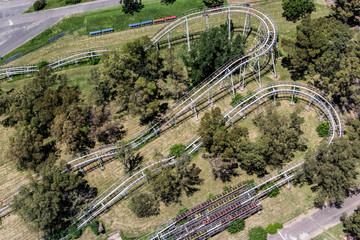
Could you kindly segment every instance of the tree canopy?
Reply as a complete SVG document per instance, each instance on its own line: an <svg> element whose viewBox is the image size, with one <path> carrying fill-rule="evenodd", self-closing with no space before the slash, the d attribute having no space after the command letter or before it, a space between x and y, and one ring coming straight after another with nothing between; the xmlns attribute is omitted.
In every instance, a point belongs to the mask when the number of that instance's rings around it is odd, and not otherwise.
<svg viewBox="0 0 360 240"><path fill-rule="evenodd" d="M212 28L208 31L201 34L199 39L193 42L191 48L191 52L187 55L183 56L184 63L188 69L190 79L191 79L192 86L195 86L202 81L225 63L234 57L243 53L244 49L244 41L241 35L232 33L231 36L231 40L229 40L227 27L223 28Z"/></svg>
<svg viewBox="0 0 360 240"><path fill-rule="evenodd" d="M29 226L42 231L46 234L50 234L60 228L65 228L69 224L69 220L77 214L81 208L82 205L94 198L97 194L97 189L89 186L86 180L79 176L69 172L64 174L59 168L51 169L48 168L41 172L41 181L32 181L30 185L22 188L18 196L16 196L12 207Z"/></svg>
<svg viewBox="0 0 360 240"><path fill-rule="evenodd" d="M203 0L204 4L207 6L212 6L222 4L224 3L224 0Z"/></svg>
<svg viewBox="0 0 360 240"><path fill-rule="evenodd" d="M343 217L344 231L345 232L349 234L353 237L358 238L356 239L360 238L360 206L358 206L357 209L355 209L354 213L348 217L347 216Z"/></svg>
<svg viewBox="0 0 360 240"><path fill-rule="evenodd" d="M141 193L131 198L129 205L130 210L135 213L135 215L139 218L143 218L157 215L161 212L159 207L160 205L159 201L154 195L145 193Z"/></svg>
<svg viewBox="0 0 360 240"><path fill-rule="evenodd" d="M351 187L356 185L358 173L356 169L356 164L357 160L354 151L354 146L345 138L340 139L335 139L331 145L324 143L319 147L317 151L309 151L305 158L304 169L303 173L299 177L299 181L313 185L312 189L317 195L315 202L316 206L321 206L328 202L336 204L342 203Z"/></svg>
<svg viewBox="0 0 360 240"><path fill-rule="evenodd" d="M302 18L309 15L314 11L316 11L315 5L313 0L284 0L282 1L282 5L283 11L284 9L283 15L288 21L292 21L295 22Z"/></svg>
<svg viewBox="0 0 360 240"><path fill-rule="evenodd" d="M335 4L331 7L332 9L333 15L344 23L348 24L351 26L353 26L360 23L360 1L358 0L334 0Z"/></svg>
<svg viewBox="0 0 360 240"><path fill-rule="evenodd" d="M122 10L125 14L129 14L133 15L136 12L140 12L143 7L144 9L144 5L141 2L141 0L120 0L120 4L123 4L122 9Z"/></svg>

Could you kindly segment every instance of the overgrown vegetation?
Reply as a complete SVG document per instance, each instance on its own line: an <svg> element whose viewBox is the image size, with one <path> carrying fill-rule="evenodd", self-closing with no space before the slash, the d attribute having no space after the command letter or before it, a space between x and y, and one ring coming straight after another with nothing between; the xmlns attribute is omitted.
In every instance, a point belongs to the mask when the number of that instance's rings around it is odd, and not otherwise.
<svg viewBox="0 0 360 240"><path fill-rule="evenodd" d="M329 134L329 129L330 127L329 122L321 122L316 129L317 132L319 137L327 137Z"/></svg>
<svg viewBox="0 0 360 240"><path fill-rule="evenodd" d="M263 227L259 226L255 227L254 227L249 230L248 237L249 240L266 240L267 238L267 233Z"/></svg>
<svg viewBox="0 0 360 240"><path fill-rule="evenodd" d="M282 224L277 222L278 223L270 224L266 227L266 232L270 234L275 234L279 231L278 230L283 228L283 225Z"/></svg>
<svg viewBox="0 0 360 240"><path fill-rule="evenodd" d="M237 220L232 222L228 228L227 229L227 230L230 234L234 234L244 230L245 226L245 222L244 219L239 219Z"/></svg>
<svg viewBox="0 0 360 240"><path fill-rule="evenodd" d="M357 239L358 238L360 237L360 206L357 207L352 215L348 216L346 214L342 216L342 220L344 225L344 232L348 233L351 236Z"/></svg>

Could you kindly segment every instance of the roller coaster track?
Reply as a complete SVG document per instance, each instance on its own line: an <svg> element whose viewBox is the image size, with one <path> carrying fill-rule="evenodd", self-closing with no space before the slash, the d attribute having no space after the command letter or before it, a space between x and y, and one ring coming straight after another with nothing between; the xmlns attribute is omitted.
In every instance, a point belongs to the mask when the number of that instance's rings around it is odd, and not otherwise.
<svg viewBox="0 0 360 240"><path fill-rule="evenodd" d="M272 95L274 99L284 96L289 96L293 99L297 96L309 100L308 109L313 105L320 109L329 122L330 126L329 135L329 145L336 136L343 136L343 126L340 116L332 104L317 90L309 86L296 83L283 83L279 82L263 87L261 81L260 58L270 54L274 65L274 57L273 53L277 40L277 28L275 24L267 14L257 8L238 6L224 6L215 12L202 9L191 12L164 27L152 37L152 41L155 46L166 34L170 40L170 32L184 24L187 31L188 46L190 51L188 27L189 21L203 17L224 13L228 14L229 19L231 13L241 13L246 14L244 28L244 34L252 29L248 24L251 16L259 20L259 25L253 46L248 53L232 59L211 75L170 108L159 122L141 133L126 145L128 150L136 149L161 133L173 127L182 118L194 115L198 119L197 107L204 105L212 106L214 92L218 89L229 88L234 94L236 88L243 89L245 77L253 70L258 77L258 89L232 107L225 111L224 118L229 126L257 108ZM77 225L79 229L122 198L126 197L126 193L138 187L147 180L146 172L156 172L167 166L175 164L174 158L170 157L145 167L125 179L120 180L103 193L84 209L78 219ZM117 154L118 145L109 145L72 160L68 162L68 170L80 170L96 162L102 163L105 159L114 158ZM280 172L263 180L248 191L257 189L270 181L277 181L275 186L279 186L293 177L292 173L302 165L301 161L295 165L288 165ZM196 135L188 142L186 149L191 155L202 145L201 138ZM260 193L244 200L246 204L260 197ZM215 224L212 228L206 230L207 235L221 227ZM239 73L239 84L234 83L233 78L234 73ZM162 230L148 239L155 239L166 230ZM231 80L227 87L222 86ZM203 234L199 239L208 236ZM285 176L288 172L291 176Z"/></svg>
<svg viewBox="0 0 360 240"><path fill-rule="evenodd" d="M49 67L54 70L65 66L71 64L76 64L80 61L84 59L92 59L103 55L103 53L109 51L108 49L104 48L98 48L100 49L95 49L89 50L69 56L48 64ZM0 79L3 78L8 78L12 76L30 74L35 72L38 71L38 66L32 65L28 65L28 66L6 67L1 67L0 70Z"/></svg>

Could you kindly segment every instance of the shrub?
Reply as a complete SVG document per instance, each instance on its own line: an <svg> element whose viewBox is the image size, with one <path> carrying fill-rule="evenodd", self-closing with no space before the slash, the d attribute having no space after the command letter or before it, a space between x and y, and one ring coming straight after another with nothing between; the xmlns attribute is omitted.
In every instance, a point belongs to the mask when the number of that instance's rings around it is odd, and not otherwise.
<svg viewBox="0 0 360 240"><path fill-rule="evenodd" d="M45 60L40 61L37 65L38 69L40 69L48 65L48 62Z"/></svg>
<svg viewBox="0 0 360 240"><path fill-rule="evenodd" d="M78 230L76 225L71 225L69 229L69 234L72 234L72 239L78 239L82 234L82 230L80 229Z"/></svg>
<svg viewBox="0 0 360 240"><path fill-rule="evenodd" d="M318 131L318 136L323 137L324 137L328 136L329 132L329 122L321 122L316 129L317 133Z"/></svg>
<svg viewBox="0 0 360 240"><path fill-rule="evenodd" d="M46 4L45 0L36 0L34 4L33 5L34 11L38 11L42 9L46 6Z"/></svg>
<svg viewBox="0 0 360 240"><path fill-rule="evenodd" d="M263 227L259 226L258 227L254 227L249 230L248 239L251 240L266 240L267 238L267 233Z"/></svg>
<svg viewBox="0 0 360 240"><path fill-rule="evenodd" d="M234 107L235 107L235 104L242 100L244 97L240 94L236 93L234 98L232 100L230 104Z"/></svg>
<svg viewBox="0 0 360 240"><path fill-rule="evenodd" d="M170 149L170 155L172 156L179 157L181 153L186 147L185 145L181 144L177 144L173 145Z"/></svg>
<svg viewBox="0 0 360 240"><path fill-rule="evenodd" d="M143 218L158 215L160 211L160 207L159 209L160 204L158 200L155 196L151 194L142 193L133 197L132 196L129 206L130 210L139 218Z"/></svg>
<svg viewBox="0 0 360 240"><path fill-rule="evenodd" d="M231 223L229 227L228 226L227 230L230 234L234 234L244 230L245 226L245 222L244 219L239 219Z"/></svg>
<svg viewBox="0 0 360 240"><path fill-rule="evenodd" d="M99 221L97 220L92 221L89 225L90 229L93 233L93 234L97 236L100 234L98 233Z"/></svg>
<svg viewBox="0 0 360 240"><path fill-rule="evenodd" d="M74 4L80 3L82 1L80 0L65 0L65 4L69 5Z"/></svg>
<svg viewBox="0 0 360 240"><path fill-rule="evenodd" d="M293 97L295 98L290 97L289 99L290 103L292 100L295 104L296 103L299 101L299 98L295 96Z"/></svg>
<svg viewBox="0 0 360 240"><path fill-rule="evenodd" d="M276 234L278 230L278 229L282 229L283 227L284 226L280 223L276 223L272 224L269 224L266 229L267 233L272 234Z"/></svg>
<svg viewBox="0 0 360 240"><path fill-rule="evenodd" d="M280 192L278 187L275 187L273 190L268 193L268 197L273 198L277 196Z"/></svg>

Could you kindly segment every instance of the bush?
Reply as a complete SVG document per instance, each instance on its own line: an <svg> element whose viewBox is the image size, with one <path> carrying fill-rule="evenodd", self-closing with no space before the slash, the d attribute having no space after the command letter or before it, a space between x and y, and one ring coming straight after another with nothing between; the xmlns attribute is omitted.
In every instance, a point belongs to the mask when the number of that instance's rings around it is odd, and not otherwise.
<svg viewBox="0 0 360 240"><path fill-rule="evenodd" d="M244 97L240 94L236 93L234 98L232 100L230 104L234 107L235 107L235 104L242 100Z"/></svg>
<svg viewBox="0 0 360 240"><path fill-rule="evenodd" d="M98 231L99 223L99 221L97 220L95 220L90 223L89 224L90 229L93 233L93 234L97 236L100 235Z"/></svg>
<svg viewBox="0 0 360 240"><path fill-rule="evenodd" d="M45 0L36 0L34 4L33 5L34 11L38 11L42 9L46 6L46 4Z"/></svg>
<svg viewBox="0 0 360 240"><path fill-rule="evenodd" d="M227 230L230 234L234 234L244 230L245 226L245 222L244 219L239 219L231 223L229 227L228 226Z"/></svg>
<svg viewBox="0 0 360 240"><path fill-rule="evenodd" d="M269 224L266 229L267 233L272 234L276 234L278 230L278 229L282 229L283 227L284 226L280 223L276 223L272 224Z"/></svg>
<svg viewBox="0 0 360 240"><path fill-rule="evenodd" d="M249 230L248 239L251 240L266 240L267 238L267 233L263 227L259 226L258 227L254 227Z"/></svg>
<svg viewBox="0 0 360 240"><path fill-rule="evenodd" d="M48 65L48 62L45 60L40 61L37 65L38 69L40 69Z"/></svg>
<svg viewBox="0 0 360 240"><path fill-rule="evenodd" d="M329 122L321 122L316 129L317 133L318 131L318 136L321 137L327 137L329 133Z"/></svg>
<svg viewBox="0 0 360 240"><path fill-rule="evenodd" d="M65 4L69 5L74 4L80 3L82 1L80 0L65 0Z"/></svg>
<svg viewBox="0 0 360 240"><path fill-rule="evenodd" d="M82 229L80 229L78 230L76 225L71 225L69 229L69 234L72 234L72 239L76 239L80 238L80 237L82 234Z"/></svg>
<svg viewBox="0 0 360 240"><path fill-rule="evenodd" d="M181 144L177 144L173 145L170 149L170 155L172 156L179 157L181 153L186 147L185 145Z"/></svg>
<svg viewBox="0 0 360 240"><path fill-rule="evenodd" d="M268 197L273 198L277 196L280 192L278 187L275 187L273 190L268 193Z"/></svg>

